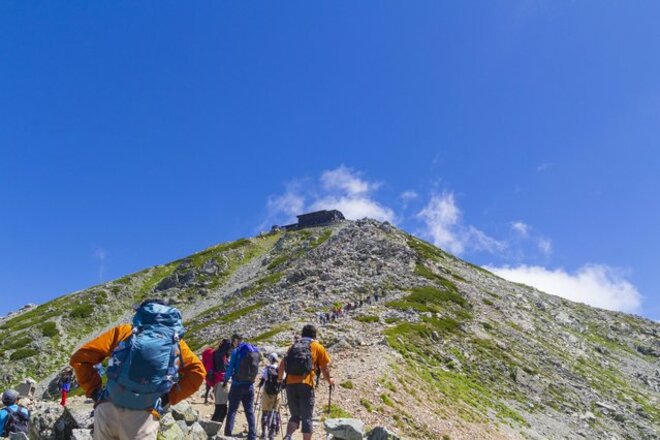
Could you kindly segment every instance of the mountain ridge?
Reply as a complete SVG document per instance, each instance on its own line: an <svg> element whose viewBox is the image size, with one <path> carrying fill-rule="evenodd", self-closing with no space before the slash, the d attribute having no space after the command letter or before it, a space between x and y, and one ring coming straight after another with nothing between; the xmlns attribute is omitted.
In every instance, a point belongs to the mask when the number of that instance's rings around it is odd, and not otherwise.
<svg viewBox="0 0 660 440"><path fill-rule="evenodd" d="M344 385L338 407L371 423L387 424L411 438L562 438L658 438L660 383L660 325L644 318L594 308L540 292L528 286L511 283L387 224L367 219L293 231L277 231L249 239L220 244L186 257L61 297L0 321L0 358L3 388L30 375L41 381L44 390L75 347L104 329L131 318L131 304L152 295L167 299L182 309L187 327L186 341L196 351L237 330L266 350L283 350L299 327L339 303L344 304L380 294L380 301L371 301L334 323L321 327L321 338L331 351ZM372 366L376 378L359 364L359 355L373 363L382 358L384 365Z"/></svg>

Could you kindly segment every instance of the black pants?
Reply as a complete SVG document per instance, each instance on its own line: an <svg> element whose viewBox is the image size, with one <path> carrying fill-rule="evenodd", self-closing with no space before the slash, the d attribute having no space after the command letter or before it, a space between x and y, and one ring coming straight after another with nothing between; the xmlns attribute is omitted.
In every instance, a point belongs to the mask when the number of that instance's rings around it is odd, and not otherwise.
<svg viewBox="0 0 660 440"><path fill-rule="evenodd" d="M228 406L227 404L217 404L216 403L214 412L212 417L211 420L215 422L223 423L226 415L227 414Z"/></svg>
<svg viewBox="0 0 660 440"><path fill-rule="evenodd" d="M288 422L298 425L302 420L302 433L313 433L313 425L312 421L315 398L314 388L306 384L301 383L299 384L291 384L286 386L288 404L291 416Z"/></svg>

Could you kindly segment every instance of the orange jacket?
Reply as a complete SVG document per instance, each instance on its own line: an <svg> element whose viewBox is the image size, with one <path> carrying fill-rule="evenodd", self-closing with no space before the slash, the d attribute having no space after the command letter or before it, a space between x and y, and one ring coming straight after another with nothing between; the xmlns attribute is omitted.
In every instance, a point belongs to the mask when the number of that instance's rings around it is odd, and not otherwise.
<svg viewBox="0 0 660 440"><path fill-rule="evenodd" d="M74 370L78 381L88 397L91 397L91 393L102 386L102 380L94 366L110 356L119 343L130 336L132 332L132 325L122 324L108 331L87 343L75 352L71 358L70 363ZM206 371L202 363L183 340L180 340L180 346L183 363L180 367L180 382L169 393L169 402L173 405L193 394L201 385L206 375Z"/></svg>

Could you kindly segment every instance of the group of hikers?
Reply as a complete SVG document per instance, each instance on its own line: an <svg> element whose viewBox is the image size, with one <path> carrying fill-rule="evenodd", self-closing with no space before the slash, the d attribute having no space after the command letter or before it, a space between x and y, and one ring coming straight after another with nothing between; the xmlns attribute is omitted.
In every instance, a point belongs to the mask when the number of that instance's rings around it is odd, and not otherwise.
<svg viewBox="0 0 660 440"><path fill-rule="evenodd" d="M352 301L345 304L335 304L330 311L317 313L318 319L320 324L325 326L327 324L335 321L343 317L345 313L358 309L364 304L372 304L372 302L378 302L380 298L379 292L375 292L374 294L366 297L366 299L361 299Z"/></svg>
<svg viewBox="0 0 660 440"><path fill-rule="evenodd" d="M70 359L70 365L80 387L94 403L94 418L93 439L98 440L156 440L161 416L169 408L194 394L205 381L205 404L212 389L215 407L211 420L224 424L224 436L231 436L239 406L243 406L248 426L248 440L257 440L255 409L255 381L262 411L260 437L272 439L279 433L281 396L285 393L290 417L286 426L286 440L290 440L294 432L300 427L304 440L312 439L315 387L318 383L317 375L322 374L332 390L335 383L329 371L330 355L317 340L317 328L313 325L307 324L282 359L275 353L267 354L267 367L260 369L261 353L238 333L220 341L216 349L204 349L201 361L182 338L184 329L180 311L157 299L148 299L138 306L131 324L119 325L83 345ZM28 431L29 411L18 403L18 392L8 389L2 396L3 407L0 411L0 436ZM67 384L60 403L64 406L73 378L65 375ZM101 365L107 361L107 367L104 372ZM103 372L108 379L103 383Z"/></svg>

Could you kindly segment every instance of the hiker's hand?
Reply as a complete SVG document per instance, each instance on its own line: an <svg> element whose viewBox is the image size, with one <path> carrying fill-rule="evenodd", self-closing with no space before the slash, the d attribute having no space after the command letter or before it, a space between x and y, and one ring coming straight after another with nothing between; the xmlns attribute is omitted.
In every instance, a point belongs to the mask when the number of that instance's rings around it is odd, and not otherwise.
<svg viewBox="0 0 660 440"><path fill-rule="evenodd" d="M334 388L335 384L335 382L334 378L330 377L328 380L329 385Z"/></svg>

